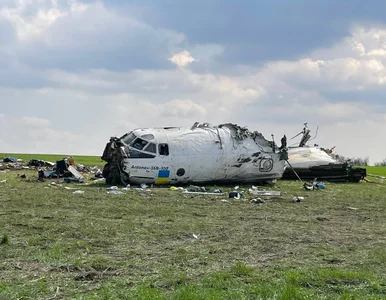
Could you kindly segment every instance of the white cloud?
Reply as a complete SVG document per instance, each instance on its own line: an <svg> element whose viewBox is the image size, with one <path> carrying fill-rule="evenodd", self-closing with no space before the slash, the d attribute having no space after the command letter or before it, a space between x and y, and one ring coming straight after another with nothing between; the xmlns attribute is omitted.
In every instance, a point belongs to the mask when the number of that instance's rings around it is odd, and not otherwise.
<svg viewBox="0 0 386 300"><path fill-rule="evenodd" d="M0 18L13 26L17 39L0 46L0 87L0 97L2 104L0 146L4 151L31 152L54 152L81 153L99 155L110 135L120 135L136 127L175 125L191 126L194 121L208 121L214 124L221 122L234 122L262 131L267 137L271 133L280 136L285 133L289 136L298 132L302 123L308 121L311 126L320 125L320 133L316 142L330 146L336 145L341 154L355 156L369 156L375 161L383 159L382 148L386 147L381 135L386 128L386 107L378 97L386 92L386 29L354 27L351 36L325 49L318 49L300 59L288 61L271 61L262 66L219 65L212 62L227 50L225 46L216 43L190 44L184 33L148 24L129 11L124 13L98 2L31 0L21 0L0 8Z"/></svg>
<svg viewBox="0 0 386 300"><path fill-rule="evenodd" d="M172 30L161 28L155 28L137 18L134 12L128 11L122 12L111 7L106 7L103 2L99 1L84 3L77 0L56 1L44 0L18 1L12 5L5 6L0 4L0 21L5 21L13 26L17 41L4 45L0 45L0 49L17 55L19 62L40 68L85 69L102 67L120 69L151 66L167 65L167 57L181 47L186 38L183 34Z"/></svg>
<svg viewBox="0 0 386 300"><path fill-rule="evenodd" d="M35 117L30 117L26 116L21 118L21 124L28 130L37 130L41 129L48 128L51 126L51 122L49 120Z"/></svg>
<svg viewBox="0 0 386 300"><path fill-rule="evenodd" d="M190 64L196 60L190 55L191 54L187 51L185 50L181 52L173 55L173 56L168 59L175 64L180 67L184 67Z"/></svg>
<svg viewBox="0 0 386 300"><path fill-rule="evenodd" d="M14 117L4 115L0 117L0 124L2 129L0 132L0 146L4 151L22 153L47 153L70 154L76 152L74 145L80 145L78 149L79 153L86 153L90 152L82 146L82 140L85 138L79 134L70 131L54 130L49 120L30 116Z"/></svg>
<svg viewBox="0 0 386 300"><path fill-rule="evenodd" d="M182 100L184 99L175 99L162 105L162 109L163 111L161 115L163 116L170 117L176 117L180 118L193 117L200 119L205 115L206 111L204 107L195 103L192 100L188 99Z"/></svg>
<svg viewBox="0 0 386 300"><path fill-rule="evenodd" d="M14 26L17 36L21 40L26 40L32 37L40 35L54 24L57 20L59 18L67 15L67 13L59 9L56 1L44 0L31 0L29 1L19 0L14 7L3 7L0 11L0 15L7 20ZM77 1L73 0L70 7L78 11L81 7ZM28 11L35 8L36 11L30 16L28 16Z"/></svg>

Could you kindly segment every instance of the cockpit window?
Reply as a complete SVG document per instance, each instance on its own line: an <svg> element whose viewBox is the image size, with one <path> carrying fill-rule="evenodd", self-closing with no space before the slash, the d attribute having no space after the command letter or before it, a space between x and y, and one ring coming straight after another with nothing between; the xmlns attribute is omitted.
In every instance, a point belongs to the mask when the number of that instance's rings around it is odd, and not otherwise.
<svg viewBox="0 0 386 300"><path fill-rule="evenodd" d="M129 158L155 158L155 155L154 155L147 153L141 152L131 148L129 148Z"/></svg>
<svg viewBox="0 0 386 300"><path fill-rule="evenodd" d="M150 144L143 150L149 152L156 153L156 144L152 143L148 143Z"/></svg>
<svg viewBox="0 0 386 300"><path fill-rule="evenodd" d="M127 133L129 134L125 134L122 138L121 136L121 139L124 143L128 145L133 141L135 140L136 136L132 133Z"/></svg>
<svg viewBox="0 0 386 300"><path fill-rule="evenodd" d="M166 156L169 155L169 151L168 144L159 144L159 154L162 155Z"/></svg>
<svg viewBox="0 0 386 300"><path fill-rule="evenodd" d="M145 147L148 143L147 141L140 138L136 138L130 145L135 148L139 150L141 150L145 148Z"/></svg>
<svg viewBox="0 0 386 300"><path fill-rule="evenodd" d="M143 134L145 135L141 135L141 139L142 138L149 141L154 139L154 135L152 134Z"/></svg>

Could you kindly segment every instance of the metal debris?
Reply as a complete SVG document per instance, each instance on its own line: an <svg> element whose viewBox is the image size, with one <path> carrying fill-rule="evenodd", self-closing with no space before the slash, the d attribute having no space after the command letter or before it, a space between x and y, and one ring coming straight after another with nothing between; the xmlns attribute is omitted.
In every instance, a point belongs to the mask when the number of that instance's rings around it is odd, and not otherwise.
<svg viewBox="0 0 386 300"><path fill-rule="evenodd" d="M84 194L85 192L81 190L77 190L72 193L74 194Z"/></svg>
<svg viewBox="0 0 386 300"><path fill-rule="evenodd" d="M294 197L292 198L294 199L292 199L294 203L302 202L304 199L304 197L298 196Z"/></svg>
<svg viewBox="0 0 386 300"><path fill-rule="evenodd" d="M262 190L257 190L249 189L249 193L254 194L252 195L267 196L279 196L282 194L278 191L274 191Z"/></svg>

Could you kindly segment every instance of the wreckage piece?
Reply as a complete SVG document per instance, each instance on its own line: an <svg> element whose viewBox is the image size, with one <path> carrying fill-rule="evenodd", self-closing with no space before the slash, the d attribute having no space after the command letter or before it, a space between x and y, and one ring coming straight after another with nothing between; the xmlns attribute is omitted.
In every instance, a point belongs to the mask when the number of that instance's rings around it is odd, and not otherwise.
<svg viewBox="0 0 386 300"><path fill-rule="evenodd" d="M80 181L81 183L84 179L84 178L77 170L74 166L70 165L68 167L68 171L73 175L75 179Z"/></svg>
<svg viewBox="0 0 386 300"><path fill-rule="evenodd" d="M183 194L201 195L213 195L220 196L218 195L223 195L226 193L222 193L208 192L198 192L184 191Z"/></svg>
<svg viewBox="0 0 386 300"><path fill-rule="evenodd" d="M3 157L3 160L1 160L5 163L15 163L19 161L16 157Z"/></svg>
<svg viewBox="0 0 386 300"><path fill-rule="evenodd" d="M368 174L367 175L367 176L375 178L378 178L379 179L379 183L384 183L384 182L386 178L386 177L378 175ZM372 182L372 181L367 179L366 182Z"/></svg>
<svg viewBox="0 0 386 300"><path fill-rule="evenodd" d="M281 177L284 170L285 149L279 150L273 142L266 140L262 134L230 123L213 126L207 123L195 123L191 128L175 127L153 128L142 128L133 130L120 138L112 137L103 152L102 159L107 162L102 173L108 184L139 184L143 183L150 184L185 184L194 183L198 184L209 183L263 183L272 181Z"/></svg>
<svg viewBox="0 0 386 300"><path fill-rule="evenodd" d="M310 180L316 178L319 180L330 181L341 181L358 182L364 179L366 175L366 169L362 168L353 167L347 162L343 163L338 161L331 156L332 150L322 148L316 145L312 146L309 146L304 143L310 140L310 131L307 127L307 122L303 130L300 134L303 134L299 146L291 147L288 148L288 164L287 164L283 175L283 179L298 179L296 172L302 180Z"/></svg>
<svg viewBox="0 0 386 300"><path fill-rule="evenodd" d="M257 190L249 189L249 193L254 194L252 195L267 196L279 196L281 195L280 191L275 191L261 190Z"/></svg>
<svg viewBox="0 0 386 300"><path fill-rule="evenodd" d="M366 177L366 168L359 168L350 166L344 163L343 164L337 163L332 163L327 165L312 166L308 168L301 169L297 168L295 169L301 178L305 180L309 180L314 178L318 178L319 180L341 182L358 182L362 180ZM286 169L283 175L283 179L292 179L296 180L297 178L293 171L286 168Z"/></svg>
<svg viewBox="0 0 386 300"><path fill-rule="evenodd" d="M28 162L28 166L33 167L49 167L53 168L55 165L55 163L47 161L40 160L34 159L32 159Z"/></svg>

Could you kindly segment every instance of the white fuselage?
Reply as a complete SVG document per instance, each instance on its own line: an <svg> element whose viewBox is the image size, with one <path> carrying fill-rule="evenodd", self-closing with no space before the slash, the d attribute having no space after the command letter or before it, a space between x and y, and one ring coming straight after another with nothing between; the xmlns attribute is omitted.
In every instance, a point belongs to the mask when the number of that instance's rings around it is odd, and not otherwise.
<svg viewBox="0 0 386 300"><path fill-rule="evenodd" d="M249 136L241 139L236 137L233 127L220 127L196 128L192 129L175 127L171 128L137 129L132 132L135 136L152 144L152 153L145 151L149 144L139 151L134 148L135 140L125 145L125 152L134 151L144 153L144 157L134 157L130 155L123 160L123 170L131 183L148 183L165 184L219 182L253 182L277 179L281 177L284 171L284 161L280 159L280 153L274 153L266 140L261 136L253 138ZM164 150L166 144L167 151Z"/></svg>
<svg viewBox="0 0 386 300"><path fill-rule="evenodd" d="M290 147L288 150L288 160L291 165L294 169L306 169L311 167L323 165L327 165L332 163L336 163L338 162L323 150L318 147L313 147L305 146L303 147Z"/></svg>

